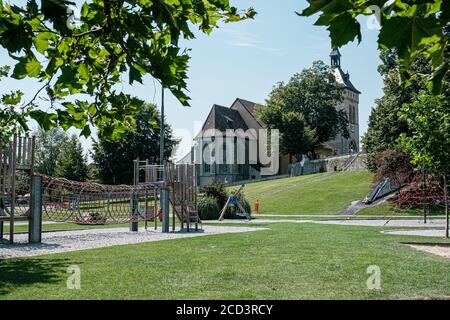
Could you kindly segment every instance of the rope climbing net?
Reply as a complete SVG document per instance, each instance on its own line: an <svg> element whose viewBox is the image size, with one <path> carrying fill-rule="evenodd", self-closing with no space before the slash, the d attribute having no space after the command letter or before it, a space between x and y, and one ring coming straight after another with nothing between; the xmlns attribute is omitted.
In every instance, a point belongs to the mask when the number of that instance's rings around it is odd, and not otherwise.
<svg viewBox="0 0 450 320"><path fill-rule="evenodd" d="M52 221L63 222L71 222L79 224L118 224L140 219L153 220L157 215L158 188L153 184L140 184L135 186L125 185L106 185L94 183L88 183L72 181L62 178L58 178L41 175L43 178L43 211L44 219Z"/></svg>

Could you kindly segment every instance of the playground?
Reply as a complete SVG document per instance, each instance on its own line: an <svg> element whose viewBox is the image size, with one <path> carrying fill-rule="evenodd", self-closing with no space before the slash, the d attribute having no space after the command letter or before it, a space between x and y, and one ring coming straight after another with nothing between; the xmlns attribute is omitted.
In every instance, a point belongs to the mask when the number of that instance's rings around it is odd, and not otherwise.
<svg viewBox="0 0 450 320"><path fill-rule="evenodd" d="M113 186L76 182L37 174L33 169L32 152L24 152L22 148L33 149L33 138L11 141L12 150L21 150L21 161L8 160L2 164L2 203L3 241L0 245L0 299L155 299L345 299L357 297L361 299L402 298L413 299L450 298L449 254L450 241L443 238L444 217L438 212L431 215L425 224L418 211L408 209L404 215L389 211L386 203L370 206L350 215L342 213L354 203L364 198L373 188L371 174L364 172L341 172L333 174L318 174L249 184L233 190L224 208L245 196L252 204L259 199L259 213L252 212L251 220L243 213L245 219L201 221L196 208L197 191L194 168L170 163L160 166L137 159L134 164L135 170L134 184L129 186ZM382 271L382 290L368 290L366 284L368 264L376 264ZM81 290L71 290L66 287L67 269L72 265L81 269ZM11 172L14 163L15 180L5 173ZM165 217L162 208L170 209Z"/></svg>
<svg viewBox="0 0 450 320"><path fill-rule="evenodd" d="M172 223L172 232L176 232L177 218L180 222L180 231L191 232L191 225L197 233L202 223L197 212L197 189L194 165L175 165L167 161L162 165L151 165L138 159L134 163L134 185L104 185L96 183L71 181L63 178L51 177L34 172L35 146L35 138L22 137L15 135L0 152L0 241L6 241L10 244L15 244L15 223L28 222L28 242L32 244L42 243L42 222L62 222L80 225L109 225L129 223L129 231L139 232L139 222L143 220L148 231L150 221L154 230L158 230L158 220L162 220L162 231L167 234ZM8 224L8 235L4 235L4 223ZM171 211L173 221L169 220Z"/></svg>

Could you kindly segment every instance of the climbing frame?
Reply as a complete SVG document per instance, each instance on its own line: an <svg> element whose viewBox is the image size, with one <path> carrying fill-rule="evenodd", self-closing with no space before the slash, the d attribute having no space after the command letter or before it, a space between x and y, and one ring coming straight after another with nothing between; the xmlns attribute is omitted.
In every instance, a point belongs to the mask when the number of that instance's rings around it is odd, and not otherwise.
<svg viewBox="0 0 450 320"><path fill-rule="evenodd" d="M0 240L3 239L4 222L9 223L9 242L14 243L14 223L17 221L26 221L30 219L31 178L33 174L35 157L34 155L35 147L35 137L23 137L15 135L9 141L0 145Z"/></svg>

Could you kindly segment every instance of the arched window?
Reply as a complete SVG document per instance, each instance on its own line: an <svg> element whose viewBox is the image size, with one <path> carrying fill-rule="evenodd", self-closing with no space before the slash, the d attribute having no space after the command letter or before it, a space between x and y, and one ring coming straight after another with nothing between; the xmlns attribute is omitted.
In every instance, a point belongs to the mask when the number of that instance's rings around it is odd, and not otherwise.
<svg viewBox="0 0 450 320"><path fill-rule="evenodd" d="M358 151L357 148L356 142L353 140L351 140L349 145L350 153L356 152Z"/></svg>
<svg viewBox="0 0 450 320"><path fill-rule="evenodd" d="M349 110L348 119L350 123L353 123L353 113L352 115L353 110L352 105L349 105Z"/></svg>

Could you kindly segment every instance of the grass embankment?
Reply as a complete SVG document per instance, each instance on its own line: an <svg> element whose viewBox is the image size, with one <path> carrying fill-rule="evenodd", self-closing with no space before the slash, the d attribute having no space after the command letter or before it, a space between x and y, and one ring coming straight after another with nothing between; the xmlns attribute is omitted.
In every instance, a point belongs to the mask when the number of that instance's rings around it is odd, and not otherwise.
<svg viewBox="0 0 450 320"><path fill-rule="evenodd" d="M260 213L289 214L337 214L350 205L352 201L363 199L370 190L372 184L373 174L366 172L341 172L333 174L325 173L260 182L247 184L244 189L246 198L252 203L259 198L260 206ZM236 186L228 189L231 190L236 189Z"/></svg>

